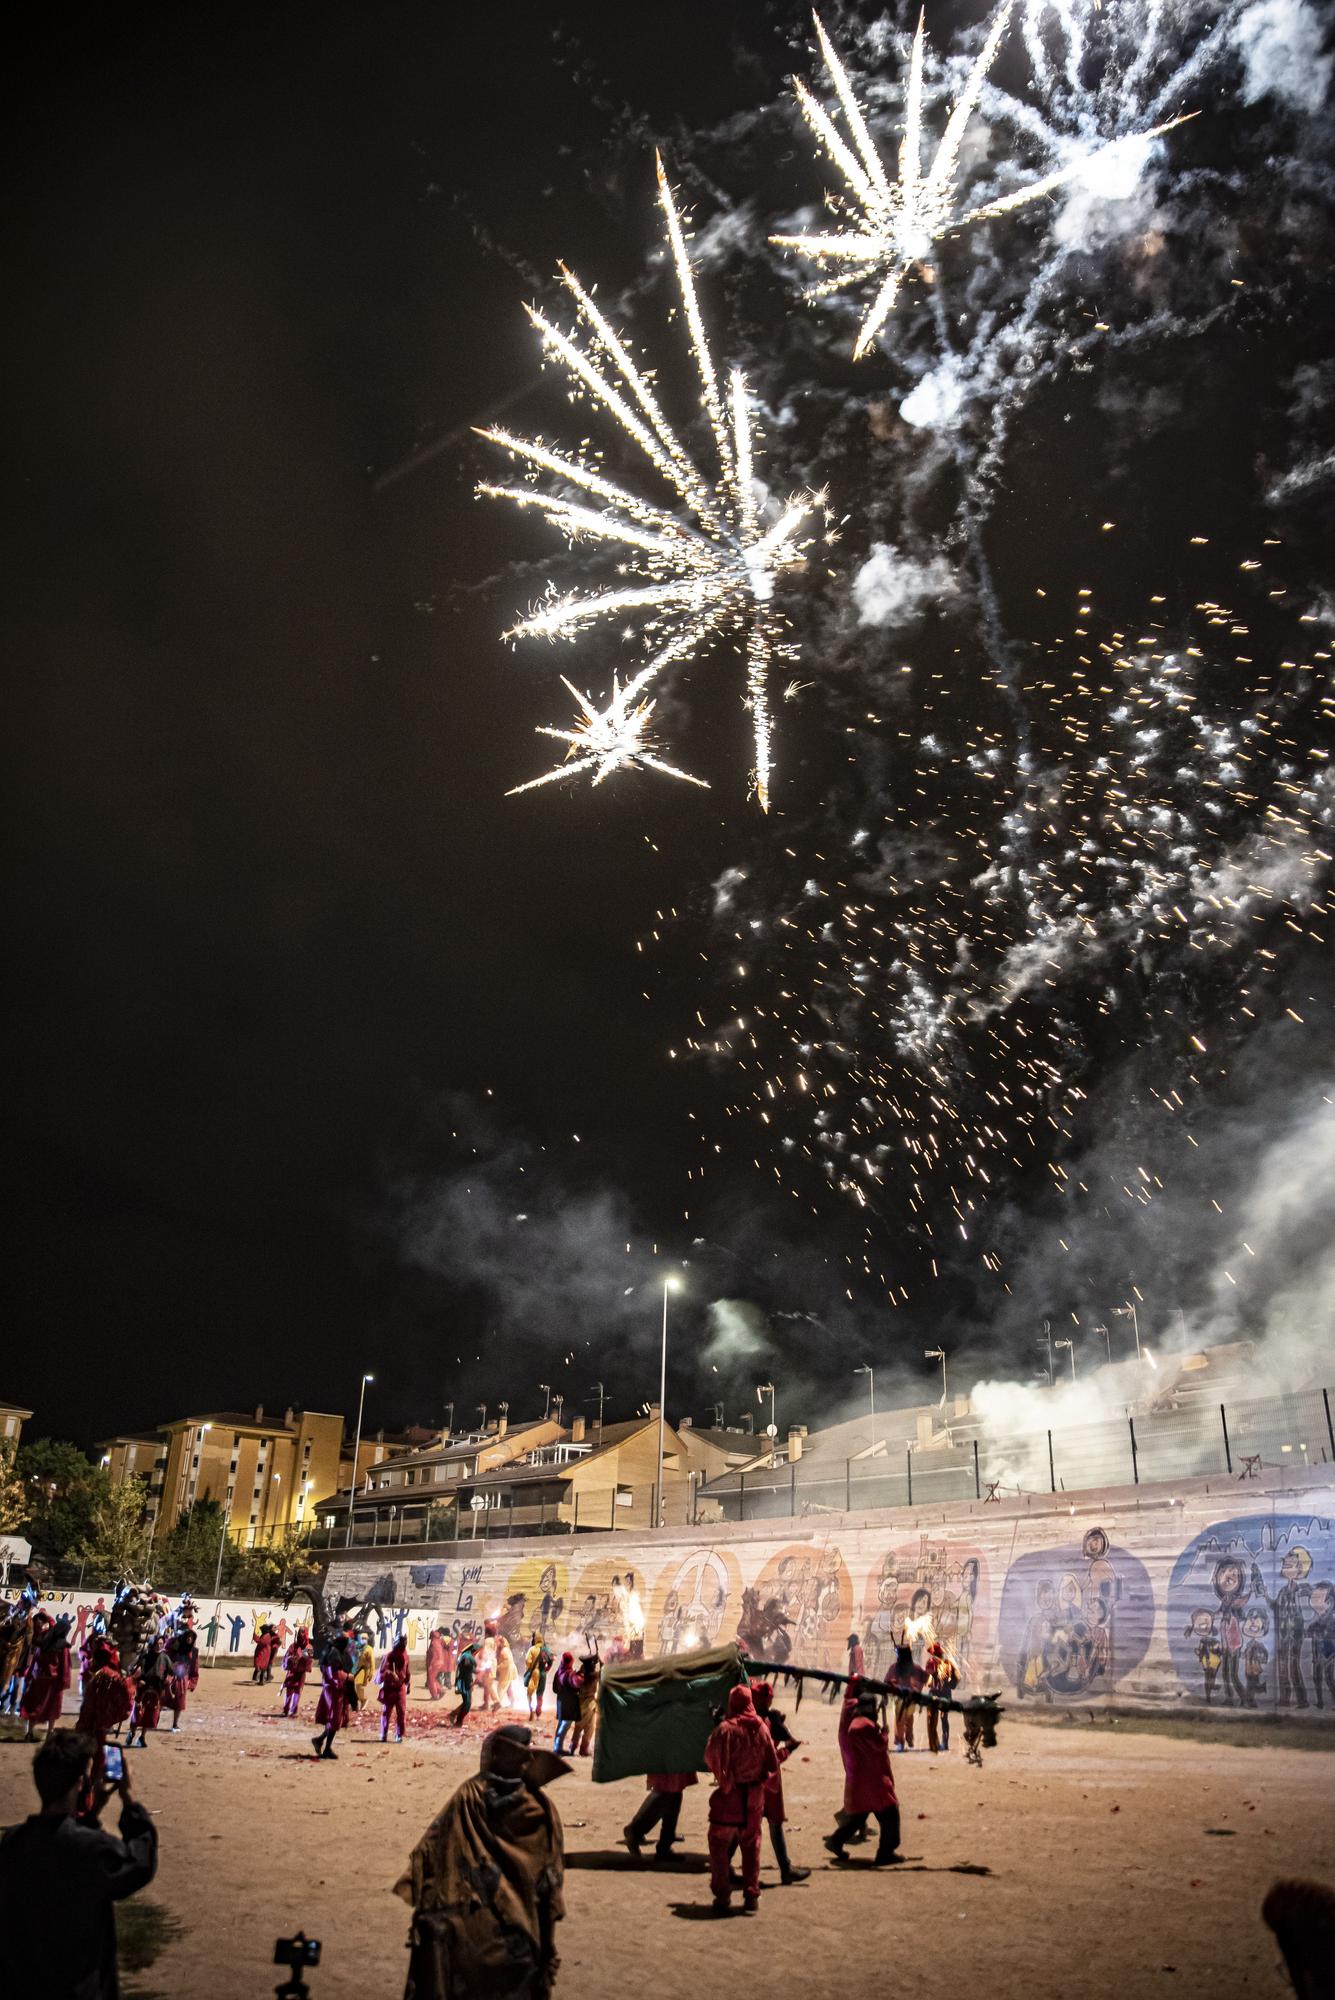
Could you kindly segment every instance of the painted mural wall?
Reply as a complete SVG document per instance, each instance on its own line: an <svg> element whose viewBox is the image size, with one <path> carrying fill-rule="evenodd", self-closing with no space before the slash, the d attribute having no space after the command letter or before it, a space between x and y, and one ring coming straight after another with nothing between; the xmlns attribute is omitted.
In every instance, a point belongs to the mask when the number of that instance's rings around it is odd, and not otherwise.
<svg viewBox="0 0 1335 2000"><path fill-rule="evenodd" d="M604 1656L681 1652L739 1637L758 1658L837 1668L844 1664L848 1635L857 1632L873 1676L889 1669L901 1630L919 1659L936 1639L957 1659L964 1688L1000 1690L1010 1702L1061 1706L1112 1699L1335 1714L1335 1482L1272 1495L1235 1486L1141 1507L1134 1502L1005 1513L977 1507L875 1522L792 1523L771 1538L742 1538L735 1526L653 1541L635 1536L488 1545L462 1559L338 1557L328 1587L362 1604L375 1633L475 1632L492 1620L515 1641L535 1632L562 1648L596 1640Z"/></svg>

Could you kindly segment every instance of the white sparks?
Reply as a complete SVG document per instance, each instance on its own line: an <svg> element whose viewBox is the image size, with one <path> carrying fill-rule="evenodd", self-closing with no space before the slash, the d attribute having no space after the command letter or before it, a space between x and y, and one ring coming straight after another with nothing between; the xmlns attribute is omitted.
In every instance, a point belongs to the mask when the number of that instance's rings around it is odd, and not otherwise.
<svg viewBox="0 0 1335 2000"><path fill-rule="evenodd" d="M640 765L706 789L708 783L665 762L654 753L648 727L656 703L635 698L646 677L644 670L623 688L614 674L610 703L603 711L562 675L563 683L576 701L581 716L571 730L539 725L537 733L565 742L569 746L563 763L541 776L512 788L506 796L514 796L591 769L595 786L616 771Z"/></svg>
<svg viewBox="0 0 1335 2000"><path fill-rule="evenodd" d="M971 223L1000 216L1042 198L1061 185L1088 173L1107 148L1091 150L1014 192L970 210L960 207L956 182L963 137L1012 14L1014 0L1003 0L950 115L928 170L922 169L922 146L925 15L920 15L910 54L897 181L890 180L850 80L818 17L815 22L820 48L849 136L846 140L830 114L799 79L794 85L799 105L818 142L844 178L846 191L826 197L839 228L828 232L773 237L774 244L795 250L830 271L808 290L812 299L877 280L877 288L856 337L854 358L861 358L872 346L895 305L905 278L926 259L934 242ZM1186 120L1175 118L1137 135L1147 142Z"/></svg>
<svg viewBox="0 0 1335 2000"><path fill-rule="evenodd" d="M779 574L800 562L810 537L802 533L820 498L805 492L778 508L754 477L759 435L744 377L734 368L723 391L705 332L683 225L660 158L657 189L718 469L708 477L694 464L658 402L650 374L643 370L573 273L562 266L561 276L576 305L576 328L567 334L535 309L529 313L545 349L637 446L673 497L662 505L597 472L584 458L496 428L480 433L523 462L533 483L523 488L483 484L478 491L535 508L572 540L582 536L615 544L626 558L617 568L623 583L602 593L553 595L505 636L568 638L602 618L641 613L646 634L668 642L639 672L631 688L642 685L670 661L697 653L720 634L741 636L746 657L746 694L754 736L754 785L761 808L768 809L771 762L768 682L785 626L774 600Z"/></svg>

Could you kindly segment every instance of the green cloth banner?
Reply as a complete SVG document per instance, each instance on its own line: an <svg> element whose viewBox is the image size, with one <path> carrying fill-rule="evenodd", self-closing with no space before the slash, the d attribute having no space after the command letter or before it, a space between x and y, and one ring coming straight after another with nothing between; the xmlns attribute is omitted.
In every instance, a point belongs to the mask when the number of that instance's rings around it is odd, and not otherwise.
<svg viewBox="0 0 1335 2000"><path fill-rule="evenodd" d="M704 1750L719 1711L733 1686L746 1683L748 1676L736 1644L723 1647L648 1660L625 1660L605 1667L601 1679L593 1758L592 1780L600 1784L638 1775L704 1771Z"/></svg>

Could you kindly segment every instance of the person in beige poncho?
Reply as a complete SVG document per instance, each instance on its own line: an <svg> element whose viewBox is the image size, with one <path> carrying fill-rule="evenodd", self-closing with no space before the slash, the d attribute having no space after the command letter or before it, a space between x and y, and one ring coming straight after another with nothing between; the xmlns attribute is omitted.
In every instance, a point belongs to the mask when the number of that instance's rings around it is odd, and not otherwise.
<svg viewBox="0 0 1335 2000"><path fill-rule="evenodd" d="M551 1995L558 1962L553 1927L563 1916L563 1832L560 1816L541 1788L571 1768L562 1758L532 1747L532 1731L521 1725L505 1725L484 1738L479 1774L463 1782L417 1844L394 1891L414 1908L406 2000L538 2000Z"/></svg>

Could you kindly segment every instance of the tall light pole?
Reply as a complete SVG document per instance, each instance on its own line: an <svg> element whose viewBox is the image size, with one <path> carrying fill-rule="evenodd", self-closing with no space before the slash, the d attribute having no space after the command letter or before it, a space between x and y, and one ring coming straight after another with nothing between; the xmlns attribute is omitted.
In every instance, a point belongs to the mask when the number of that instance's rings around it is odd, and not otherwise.
<svg viewBox="0 0 1335 2000"><path fill-rule="evenodd" d="M451 1399L446 1405L445 1441L447 1445L452 1436L455 1404Z"/></svg>
<svg viewBox="0 0 1335 2000"><path fill-rule="evenodd" d="M1094 1330L1096 1334L1101 1334L1105 1341L1106 1361L1109 1366L1111 1362L1110 1339L1110 1331L1106 1324L1099 1324Z"/></svg>
<svg viewBox="0 0 1335 2000"><path fill-rule="evenodd" d="M564 1394L554 1394L551 1401L551 1409L554 1421L560 1426L564 1403Z"/></svg>
<svg viewBox="0 0 1335 2000"><path fill-rule="evenodd" d="M770 1443L770 1458L773 1465L777 1449L778 1432L775 1411L775 1387L773 1382L757 1385L757 1403L768 1393L771 1402L770 1421L767 1431Z"/></svg>
<svg viewBox="0 0 1335 2000"><path fill-rule="evenodd" d="M550 1414L552 1392L550 1384L541 1383L537 1385L544 1394L545 1398L543 1422L547 1421Z"/></svg>
<svg viewBox="0 0 1335 2000"><path fill-rule="evenodd" d="M943 1347L938 1346L924 1351L924 1357L941 1361L943 1387L942 1391L941 1406L944 1411L947 1400L947 1358Z"/></svg>
<svg viewBox="0 0 1335 2000"><path fill-rule="evenodd" d="M869 1389L871 1425L871 1444L874 1449L876 1441L875 1424L874 1371L872 1365L862 1364L854 1369L855 1376L864 1374L868 1377Z"/></svg>
<svg viewBox="0 0 1335 2000"><path fill-rule="evenodd" d="M1125 1306L1113 1309L1113 1316L1128 1317L1132 1319L1135 1339L1136 1351L1138 1363L1142 1361L1142 1348L1139 1332L1137 1307L1134 1301L1130 1301Z"/></svg>
<svg viewBox="0 0 1335 2000"><path fill-rule="evenodd" d="M1060 1338L1055 1341L1054 1345L1057 1350L1067 1350L1070 1364L1071 1379L1074 1383L1076 1375L1073 1340L1069 1338Z"/></svg>
<svg viewBox="0 0 1335 2000"><path fill-rule="evenodd" d="M663 1484L664 1479L665 1411L668 1309L668 1293L679 1288L679 1280L670 1275L664 1278L663 1289L660 1390L657 1447L657 1483L656 1488L655 1527L663 1526L664 1502Z"/></svg>
<svg viewBox="0 0 1335 2000"><path fill-rule="evenodd" d="M592 1386L591 1394L596 1394L598 1398L598 1407L597 1430L599 1447L602 1442L605 1398L605 1390L604 1385L601 1381Z"/></svg>
<svg viewBox="0 0 1335 2000"><path fill-rule="evenodd" d="M1047 1358L1047 1378L1049 1386L1055 1386L1051 1324L1050 1320L1045 1318L1043 1322L1043 1335L1040 1344L1045 1346Z"/></svg>
<svg viewBox="0 0 1335 2000"><path fill-rule="evenodd" d="M356 1495L358 1480L358 1464L366 1385L374 1380L374 1374L364 1373L361 1379L352 1468L352 1476L350 1484L349 1514L344 1547L351 1546Z"/></svg>

